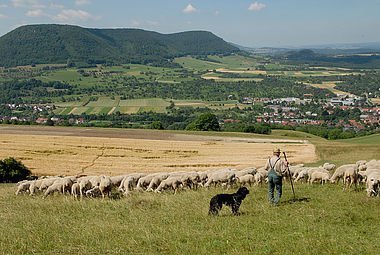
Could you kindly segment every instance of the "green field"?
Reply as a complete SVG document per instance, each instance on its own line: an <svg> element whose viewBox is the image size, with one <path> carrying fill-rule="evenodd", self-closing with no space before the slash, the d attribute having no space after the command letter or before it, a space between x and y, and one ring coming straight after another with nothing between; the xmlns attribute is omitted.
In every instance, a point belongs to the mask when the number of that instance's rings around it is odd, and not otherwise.
<svg viewBox="0 0 380 255"><path fill-rule="evenodd" d="M128 114L144 111L162 112L162 113L166 112L166 107L171 104L166 100L157 98L137 99L120 100L119 96L114 99L107 97L98 97L96 101L89 101L88 103L88 98L85 98L80 101L56 103L57 109L54 111L58 114L70 114L79 115L83 113L90 114L107 114L119 111L122 113L130 113Z"/></svg>
<svg viewBox="0 0 380 255"><path fill-rule="evenodd" d="M380 237L378 215L380 207L380 200L375 198L367 198L363 190L352 192L342 192L341 187L337 185L313 185L299 184L295 185L296 197L301 201L291 203L292 195L289 184L285 184L282 202L279 207L271 207L266 201L266 187L250 187L250 193L241 206L242 215L234 218L225 207L218 218L207 215L209 200L214 194L230 192L220 188L211 188L210 190L184 191L176 195L171 194L133 193L130 197L117 200L86 199L82 201L76 201L69 197L60 196L50 197L44 200L40 197L14 196L15 187L11 184L1 184L0 189L0 216L2 220L0 227L0 250L4 254L227 254L375 254L380 248Z"/></svg>

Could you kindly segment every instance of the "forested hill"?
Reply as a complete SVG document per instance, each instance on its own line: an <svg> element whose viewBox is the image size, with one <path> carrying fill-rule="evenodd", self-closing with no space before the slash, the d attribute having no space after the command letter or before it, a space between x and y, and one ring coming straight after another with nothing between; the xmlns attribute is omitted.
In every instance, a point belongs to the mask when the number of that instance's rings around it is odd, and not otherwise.
<svg viewBox="0 0 380 255"><path fill-rule="evenodd" d="M8 33L0 38L0 65L5 67L23 65L49 63L66 63L68 62L82 64L107 63L119 64L122 63L135 63L161 65L171 65L170 59L174 57L186 55L227 54L239 51L239 49L226 42L222 39L207 31L193 31L170 34L162 34L155 32L136 29L92 29L75 26L65 25L48 24L46 25L29 25L20 27Z"/></svg>

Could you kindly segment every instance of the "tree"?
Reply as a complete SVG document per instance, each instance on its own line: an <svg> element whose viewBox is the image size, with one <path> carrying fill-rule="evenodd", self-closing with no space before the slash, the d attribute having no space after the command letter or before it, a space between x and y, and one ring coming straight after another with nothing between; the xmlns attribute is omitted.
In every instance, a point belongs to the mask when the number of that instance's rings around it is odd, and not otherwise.
<svg viewBox="0 0 380 255"><path fill-rule="evenodd" d="M161 122L162 121L153 121L150 126L151 129L154 129L163 130L164 128Z"/></svg>
<svg viewBox="0 0 380 255"><path fill-rule="evenodd" d="M216 115L215 115L211 113L206 113L201 115L197 118L197 119L190 123L186 128L186 130L201 131L220 131L220 126L217 118Z"/></svg>
<svg viewBox="0 0 380 255"><path fill-rule="evenodd" d="M3 182L17 182L23 180L27 177L31 175L31 171L24 165L19 161L11 157L3 160L0 160L0 183Z"/></svg>

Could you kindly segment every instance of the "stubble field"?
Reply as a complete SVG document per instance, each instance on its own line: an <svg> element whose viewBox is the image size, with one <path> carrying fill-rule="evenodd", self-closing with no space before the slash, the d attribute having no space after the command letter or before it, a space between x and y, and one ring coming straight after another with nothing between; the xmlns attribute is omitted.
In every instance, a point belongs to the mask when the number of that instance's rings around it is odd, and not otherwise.
<svg viewBox="0 0 380 255"><path fill-rule="evenodd" d="M85 174L90 175L95 174L116 175L125 173L142 172L199 171L229 167L239 169L251 166L259 167L264 165L265 161L271 153L273 149L279 147L287 152L289 160L295 163L308 163L316 161L315 148L312 144L300 139L265 139L188 135L162 132L131 130L126 131L109 129L60 128L38 127L9 127L2 126L0 130L0 158L13 157L22 161L35 175L68 175Z"/></svg>

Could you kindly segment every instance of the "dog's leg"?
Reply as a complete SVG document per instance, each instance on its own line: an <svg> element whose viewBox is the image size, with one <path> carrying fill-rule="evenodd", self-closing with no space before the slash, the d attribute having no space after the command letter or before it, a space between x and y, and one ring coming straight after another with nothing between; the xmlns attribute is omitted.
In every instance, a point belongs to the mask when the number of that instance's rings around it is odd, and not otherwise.
<svg viewBox="0 0 380 255"><path fill-rule="evenodd" d="M237 202L233 204L232 203L231 208L232 212L234 215L238 215L240 214L239 211L240 203Z"/></svg>

